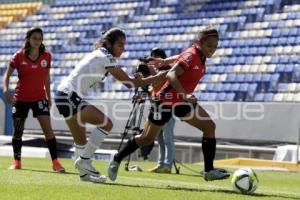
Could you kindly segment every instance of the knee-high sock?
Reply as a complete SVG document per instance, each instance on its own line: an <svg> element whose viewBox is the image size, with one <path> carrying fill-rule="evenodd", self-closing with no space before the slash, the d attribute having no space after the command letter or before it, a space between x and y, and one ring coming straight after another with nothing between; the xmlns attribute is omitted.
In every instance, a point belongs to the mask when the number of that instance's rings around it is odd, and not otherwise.
<svg viewBox="0 0 300 200"><path fill-rule="evenodd" d="M100 128L95 128L92 132L89 138L88 143L87 143L85 148L81 154L80 156L84 158L91 158L96 150L99 148L104 140L104 139L108 134L107 132Z"/></svg>
<svg viewBox="0 0 300 200"><path fill-rule="evenodd" d="M130 139L129 139L125 145L121 149L116 155L115 153L114 160L120 163L123 159L124 158L135 151L135 150L139 148L139 147L136 142L135 139L136 138Z"/></svg>
<svg viewBox="0 0 300 200"><path fill-rule="evenodd" d="M87 145L80 145L74 144L74 148L75 147L73 159L77 160L76 159L78 158L79 158L79 157L83 151L86 146Z"/></svg>
<svg viewBox="0 0 300 200"><path fill-rule="evenodd" d="M203 136L202 143L202 149L204 156L205 173L206 172L207 172L214 169L213 162L215 157L216 147L216 139L214 138L204 138Z"/></svg>
<svg viewBox="0 0 300 200"><path fill-rule="evenodd" d="M74 158L75 160L80 157L81 154L85 148L86 145L76 145L75 143L74 147L75 145ZM86 176L86 173L81 171L80 170L79 176Z"/></svg>
<svg viewBox="0 0 300 200"><path fill-rule="evenodd" d="M22 137L21 139L12 139L12 143L14 156L14 160L21 160L21 155L22 143L23 145L22 141Z"/></svg>
<svg viewBox="0 0 300 200"><path fill-rule="evenodd" d="M53 160L57 159L57 151L56 142L56 138L51 138L53 139L46 139L46 141L51 157L52 161Z"/></svg>

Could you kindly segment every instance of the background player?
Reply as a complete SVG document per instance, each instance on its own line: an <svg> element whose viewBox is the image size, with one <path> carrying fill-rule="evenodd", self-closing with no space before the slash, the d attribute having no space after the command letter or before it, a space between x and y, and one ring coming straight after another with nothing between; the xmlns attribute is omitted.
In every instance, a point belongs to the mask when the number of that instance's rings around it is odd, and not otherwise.
<svg viewBox="0 0 300 200"><path fill-rule="evenodd" d="M50 83L50 79L51 55L45 48L43 41L43 31L39 28L31 28L26 34L24 46L19 51L15 53L10 62L9 66L4 75L4 81L3 92L7 100L7 102L13 105L13 115L14 131L12 141L14 156L14 160L10 169L21 169L21 158L22 138L25 122L30 108L33 112L33 116L37 118L45 136L47 145L49 149L52 160L52 166L54 171L60 172L64 172L65 170L61 165L57 158L56 140L51 125L49 110L51 106ZM19 79L13 96L10 96L9 91L9 81L11 76L15 69L17 70Z"/></svg>

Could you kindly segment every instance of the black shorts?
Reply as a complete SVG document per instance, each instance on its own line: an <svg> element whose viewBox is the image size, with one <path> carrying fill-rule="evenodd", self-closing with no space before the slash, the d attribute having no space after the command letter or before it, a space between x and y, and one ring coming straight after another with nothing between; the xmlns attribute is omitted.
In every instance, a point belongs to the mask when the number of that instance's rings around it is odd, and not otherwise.
<svg viewBox="0 0 300 200"><path fill-rule="evenodd" d="M162 102L158 101L153 101L151 105L149 116L148 115L148 120L149 120L156 125L161 126L162 126L169 121L172 116L174 115L179 118L181 118L185 117L193 110L194 110L197 104L195 104L187 103L187 102L175 104L171 106L169 105L164 105Z"/></svg>
<svg viewBox="0 0 300 200"><path fill-rule="evenodd" d="M48 100L44 99L45 100L40 100L32 102L28 102L18 101L13 105L12 110L12 116L15 118L27 118L29 110L30 109L31 109L33 113L33 117L35 117L35 118L40 115L45 115L50 116L50 114L48 104Z"/></svg>
<svg viewBox="0 0 300 200"><path fill-rule="evenodd" d="M89 104L80 97L78 95L76 92L70 92L70 94L65 93L61 91L56 91L55 94L55 103L58 110L60 114L64 116L64 118L68 118L76 114L85 108Z"/></svg>

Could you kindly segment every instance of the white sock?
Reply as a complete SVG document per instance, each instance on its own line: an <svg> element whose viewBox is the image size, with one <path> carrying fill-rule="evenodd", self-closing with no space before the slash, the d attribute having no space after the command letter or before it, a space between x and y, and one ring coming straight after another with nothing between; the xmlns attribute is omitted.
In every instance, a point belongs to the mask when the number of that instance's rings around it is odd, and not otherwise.
<svg viewBox="0 0 300 200"><path fill-rule="evenodd" d="M91 158L96 150L99 148L104 140L104 139L108 134L107 132L100 128L95 128L92 132L89 138L88 143L87 143L85 148L81 154L80 156L84 158Z"/></svg>
<svg viewBox="0 0 300 200"><path fill-rule="evenodd" d="M79 157L83 151L85 149L86 145L78 145L74 144L75 149L74 154L73 160L74 158L76 161L77 157L78 159ZM80 176L84 176L87 174L84 172L80 171L79 176L82 177Z"/></svg>
<svg viewBox="0 0 300 200"><path fill-rule="evenodd" d="M76 145L74 142L74 147L75 147L73 159L77 160L76 159L78 158L79 158L79 157L83 151L86 146L87 145Z"/></svg>

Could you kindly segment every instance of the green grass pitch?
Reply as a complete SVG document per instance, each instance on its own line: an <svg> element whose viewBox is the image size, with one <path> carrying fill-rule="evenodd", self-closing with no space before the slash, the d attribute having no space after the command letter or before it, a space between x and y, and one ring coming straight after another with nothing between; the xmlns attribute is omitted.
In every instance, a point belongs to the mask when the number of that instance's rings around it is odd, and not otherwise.
<svg viewBox="0 0 300 200"><path fill-rule="evenodd" d="M73 160L67 159L61 159L62 163L68 172L64 174L56 173L52 171L49 159L23 158L22 164L23 170L8 170L12 158L8 157L0 157L0 199L3 200L93 200L101 199L114 200L178 200L200 200L198 199L211 200L221 199L224 200L254 200L258 199L263 200L279 200L300 199L300 173L290 172L266 171L256 171L260 181L257 191L252 195L244 195L234 192L231 188L230 179L219 181L208 182L204 181L202 177L181 167L181 174L155 174L147 172L146 170L156 165L152 162L133 162L130 164L140 166L145 172L128 172L124 170L124 165L121 165L118 179L114 182L108 181L104 184L96 184L79 181L77 173L73 165ZM108 163L101 161L94 161L94 166L106 175ZM200 171L203 167L199 165L187 165L192 169ZM236 169L227 169L232 173Z"/></svg>

